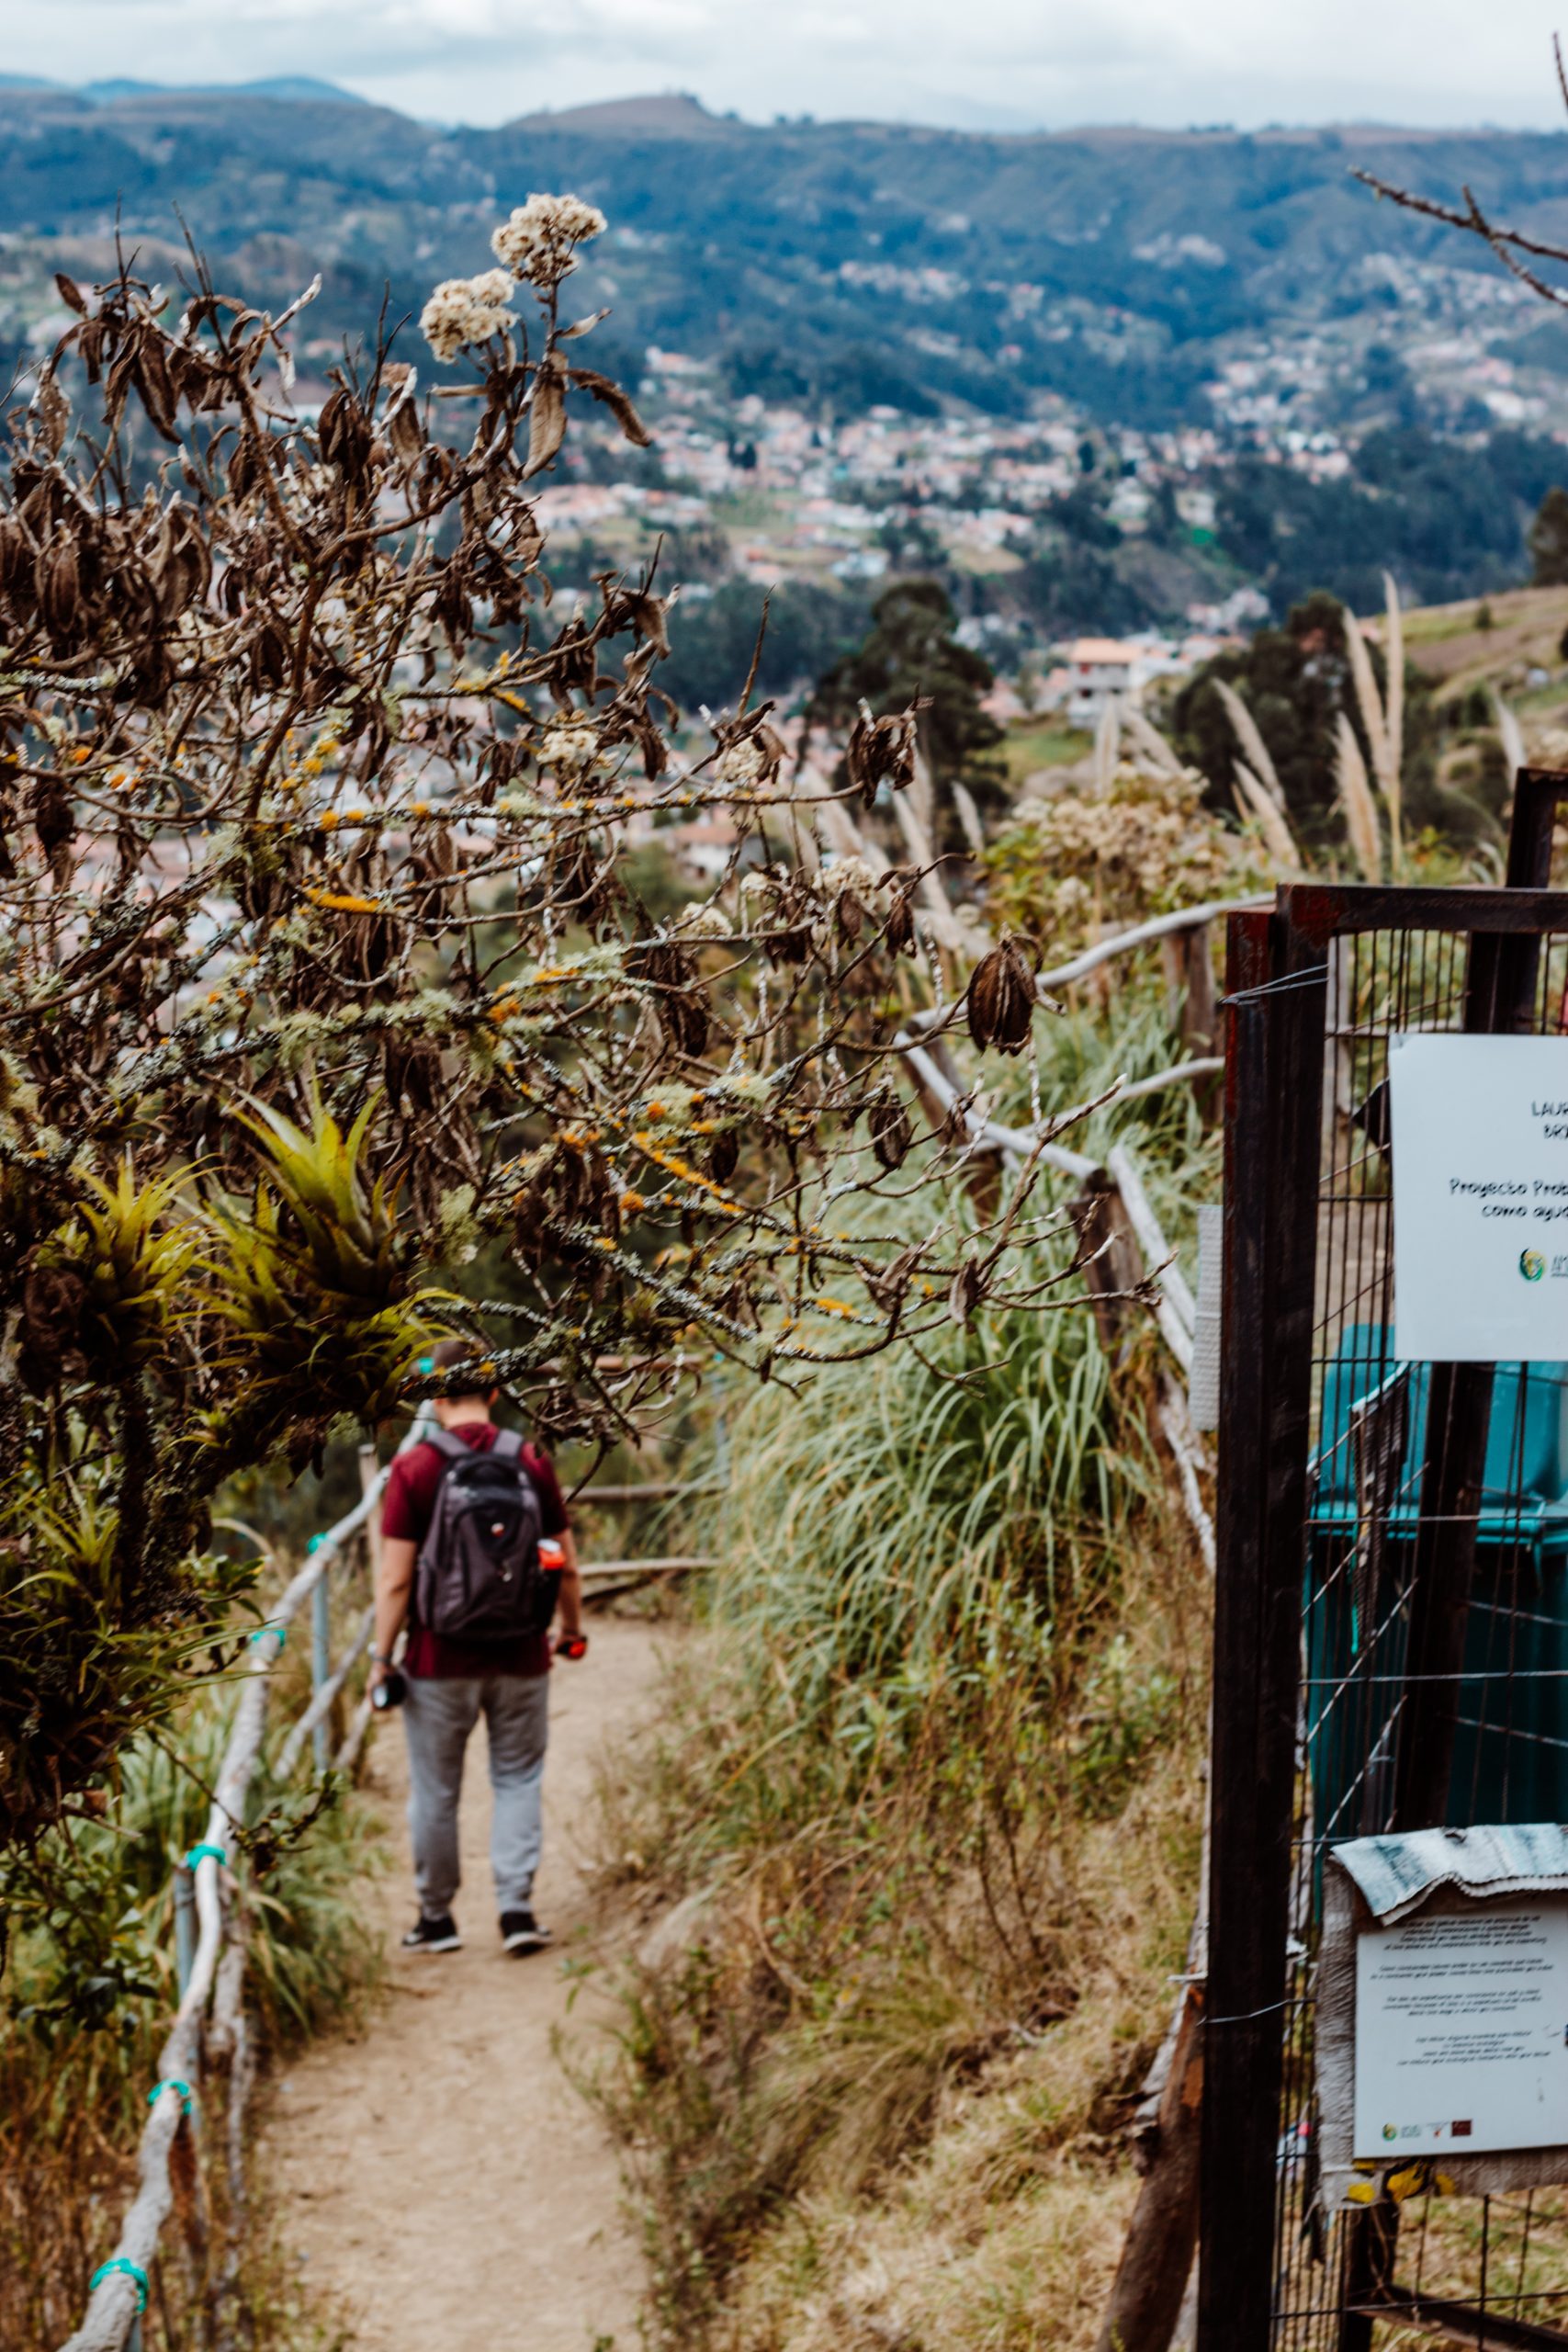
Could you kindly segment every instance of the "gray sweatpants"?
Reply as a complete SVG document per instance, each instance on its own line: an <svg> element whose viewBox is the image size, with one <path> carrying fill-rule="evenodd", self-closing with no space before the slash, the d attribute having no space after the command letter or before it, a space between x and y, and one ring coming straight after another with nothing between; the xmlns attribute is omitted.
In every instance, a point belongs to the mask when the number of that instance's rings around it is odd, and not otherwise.
<svg viewBox="0 0 1568 2352"><path fill-rule="evenodd" d="M481 1678L409 1677L403 1713L411 1781L409 1818L421 1915L434 1918L448 1911L461 1882L457 1819L467 1742L481 1710L485 1715L493 1799L491 1857L499 1913L528 1904L542 1846L542 1780L547 1736L548 1677L495 1676Z"/></svg>

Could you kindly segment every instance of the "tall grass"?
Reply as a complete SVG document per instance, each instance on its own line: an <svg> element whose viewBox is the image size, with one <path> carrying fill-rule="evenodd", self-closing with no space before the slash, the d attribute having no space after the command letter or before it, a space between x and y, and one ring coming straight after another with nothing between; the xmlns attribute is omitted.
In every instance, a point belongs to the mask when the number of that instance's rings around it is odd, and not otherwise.
<svg viewBox="0 0 1568 2352"><path fill-rule="evenodd" d="M1084 2185L1142 2065L1185 1934L1182 1892L1194 1874L1205 1685L1201 1574L1148 1438L1145 1338L1112 1370L1089 1314L981 1311L969 1327L749 1401L728 1430L732 1476L706 1538L724 1563L701 1597L702 1632L670 1670L660 1734L605 1785L605 1870L676 1908L626 1981L623 2062L598 2080L642 2196L662 2333L750 2351L816 2342L856 2229L900 2210L898 2182L953 2169L938 2142L964 2101L1024 2082L1032 2120L1029 2180L1061 2184L1059 2279L1110 2244ZM1041 1093L1050 1109L1174 1058L1163 1003L1149 986L1119 1001L1113 1023L1091 1002L1043 1031ZM1213 1147L1188 1091L1100 1113L1069 1140L1097 1157L1136 1126L1140 1168L1173 1240L1213 1181ZM1066 1230L1031 1245L1035 1276L1066 1261ZM983 2233L995 2176L970 2187L966 2227ZM991 2340L942 2312L943 2345ZM846 2341L894 2338L844 2321Z"/></svg>
<svg viewBox="0 0 1568 2352"><path fill-rule="evenodd" d="M913 1699L945 1651L990 1652L1005 1638L1040 1645L1079 1604L1083 1526L1113 1524L1141 1472L1112 1437L1106 1363L1087 1316L982 1316L970 1330L949 1329L913 1350L829 1373L795 1397L763 1390L739 1417L731 1442L743 1464L722 1529L726 1566L710 1596L716 1617L775 1660L795 1724L827 1709L833 1736L857 1741L899 1691Z"/></svg>
<svg viewBox="0 0 1568 2352"><path fill-rule="evenodd" d="M229 1737L231 1693L214 1690L198 1698L159 1742L140 1737L126 1749L107 1815L53 1832L5 1891L14 1923L0 2012L0 2345L60 2342L77 2324L91 2272L109 2250L136 2181L134 2154L157 2052L176 1999L172 1888L173 1866L204 1833L210 1788ZM264 2052L275 2052L355 2008L378 1973L380 1950L354 1892L379 1852L372 1810L352 1791L318 1818L304 1839L291 1842L285 1826L299 1803L263 1776L253 1792L252 1819L271 1816L281 1829L264 1875L249 1883L247 2005ZM187 2293L177 2234L162 2258L147 2337L150 2347L176 2343ZM311 2341L284 2300L263 2296L254 2314L258 2346ZM221 2132L209 2134L220 2166Z"/></svg>

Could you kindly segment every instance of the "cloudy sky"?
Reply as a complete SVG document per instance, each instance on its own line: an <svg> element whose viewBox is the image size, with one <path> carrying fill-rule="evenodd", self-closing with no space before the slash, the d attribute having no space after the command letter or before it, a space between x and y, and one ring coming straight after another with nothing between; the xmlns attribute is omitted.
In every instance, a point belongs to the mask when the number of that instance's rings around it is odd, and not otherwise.
<svg viewBox="0 0 1568 2352"><path fill-rule="evenodd" d="M311 72L430 119L494 122L527 111L653 90L691 90L711 107L766 120L777 113L911 119L1006 130L1131 120L1170 125L1357 119L1547 126L1565 120L1552 82L1551 0L52 0L11 13L6 68L65 80L116 74L186 82Z"/></svg>

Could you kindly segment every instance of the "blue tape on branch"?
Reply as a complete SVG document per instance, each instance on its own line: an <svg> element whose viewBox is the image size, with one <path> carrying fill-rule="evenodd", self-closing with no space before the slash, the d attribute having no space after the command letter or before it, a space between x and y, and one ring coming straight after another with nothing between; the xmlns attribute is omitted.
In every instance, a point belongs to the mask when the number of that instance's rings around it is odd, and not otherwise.
<svg viewBox="0 0 1568 2352"><path fill-rule="evenodd" d="M211 1857L221 1866L227 1863L226 1849L220 1845L207 1840L192 1846L185 1858L186 1868L195 1869L203 1857Z"/></svg>
<svg viewBox="0 0 1568 2352"><path fill-rule="evenodd" d="M163 2078L147 2094L149 2105L154 2104L165 2090L174 2090L180 2095L183 2112L186 2115L191 2113L193 2094L189 2085L177 2078Z"/></svg>
<svg viewBox="0 0 1568 2352"><path fill-rule="evenodd" d="M280 1651L286 1645L288 1631L287 1626L276 1625L267 1625L253 1631L248 1639L253 1645L270 1635L276 1635Z"/></svg>
<svg viewBox="0 0 1568 2352"><path fill-rule="evenodd" d="M126 2257L115 2257L103 2264L93 2275L89 2284L89 2292L93 2291L105 2278L117 2273L130 2277L135 2284L138 2297L137 2309L139 2314L146 2310L148 2289L147 2275L141 2267Z"/></svg>

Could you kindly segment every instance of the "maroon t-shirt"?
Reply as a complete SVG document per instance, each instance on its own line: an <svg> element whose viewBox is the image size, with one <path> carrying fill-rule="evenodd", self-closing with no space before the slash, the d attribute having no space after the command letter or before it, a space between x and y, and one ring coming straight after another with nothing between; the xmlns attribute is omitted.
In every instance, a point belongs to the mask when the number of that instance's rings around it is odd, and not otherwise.
<svg viewBox="0 0 1568 2352"><path fill-rule="evenodd" d="M412 1596L403 1668L413 1677L443 1679L507 1675L539 1676L550 1670L551 1657L547 1634L527 1634L505 1643L465 1644L438 1636L419 1623L416 1598ZM381 1527L382 1537L422 1544L429 1529L446 1458L434 1444L423 1442L394 1457L383 1499ZM542 1534L551 1538L567 1532L570 1522L558 1480L548 1454L525 1442L520 1461L540 1496ZM453 1432L476 1451L490 1451L500 1433L491 1422L459 1422Z"/></svg>

